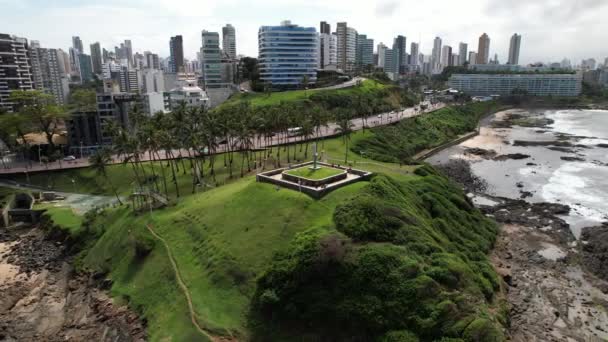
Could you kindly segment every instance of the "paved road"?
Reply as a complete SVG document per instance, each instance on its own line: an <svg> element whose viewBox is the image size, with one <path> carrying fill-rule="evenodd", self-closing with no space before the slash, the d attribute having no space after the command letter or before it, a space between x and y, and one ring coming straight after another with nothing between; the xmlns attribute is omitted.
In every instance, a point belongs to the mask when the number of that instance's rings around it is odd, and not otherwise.
<svg viewBox="0 0 608 342"><path fill-rule="evenodd" d="M90 165L87 158L81 158L68 162L64 161L58 162L52 162L47 165L32 161L30 166L25 162L8 162L6 168L0 163L0 175L41 171L67 169L86 167ZM367 117L365 121L367 125L366 128L382 126L394 123L404 119L416 116L436 110L446 106L443 104L430 105L429 103L424 103L429 107L424 112L416 111L415 107L407 108L401 111L396 111ZM274 146L288 142L301 142L301 137L285 137L284 134L277 134L267 143L262 139L254 139L254 148L262 148ZM335 130L339 125L332 123L325 127L321 128L320 137L327 137L335 135ZM355 131L363 129L364 120L358 118L351 120L353 127ZM187 150L176 150L172 152L174 156L188 156ZM141 154L141 161L150 161L148 153ZM220 153L225 152L227 146L221 145L217 152ZM112 163L120 163L123 161L115 155ZM159 152L161 159L168 159L164 152Z"/></svg>

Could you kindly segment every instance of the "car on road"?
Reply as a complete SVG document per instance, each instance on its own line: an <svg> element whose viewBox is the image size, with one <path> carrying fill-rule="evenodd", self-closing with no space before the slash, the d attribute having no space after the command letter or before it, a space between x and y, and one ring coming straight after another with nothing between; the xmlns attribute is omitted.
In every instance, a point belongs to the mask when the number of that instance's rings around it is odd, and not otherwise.
<svg viewBox="0 0 608 342"><path fill-rule="evenodd" d="M73 161L77 159L75 156L71 155L65 157L64 156L63 161Z"/></svg>

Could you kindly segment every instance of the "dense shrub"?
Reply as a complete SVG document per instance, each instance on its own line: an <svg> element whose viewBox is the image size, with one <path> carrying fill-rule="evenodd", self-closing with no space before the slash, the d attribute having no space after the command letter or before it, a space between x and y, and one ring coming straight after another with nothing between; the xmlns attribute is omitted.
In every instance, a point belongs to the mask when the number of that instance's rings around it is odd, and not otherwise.
<svg viewBox="0 0 608 342"><path fill-rule="evenodd" d="M409 161L415 154L427 149L439 146L452 140L460 135L474 130L482 117L501 108L502 107L494 102L485 102L481 103L474 103L462 106L445 108L420 116L404 120L395 125L379 127L372 130L374 134L368 138L357 141L351 149L359 154L363 150L370 158L380 161Z"/></svg>
<svg viewBox="0 0 608 342"><path fill-rule="evenodd" d="M497 232L495 224L465 202L463 192L428 166L422 166L419 173L424 175L405 182L378 174L361 193L338 206L334 213L334 222L338 232L314 230L299 234L284 253L277 255L267 271L259 278L250 314L254 340L273 340L280 335L284 340L305 335L319 340L380 341L431 341L443 338L467 339L486 338L490 341L501 340L499 319L490 314L494 293L498 288L498 279L485 254L491 248Z"/></svg>

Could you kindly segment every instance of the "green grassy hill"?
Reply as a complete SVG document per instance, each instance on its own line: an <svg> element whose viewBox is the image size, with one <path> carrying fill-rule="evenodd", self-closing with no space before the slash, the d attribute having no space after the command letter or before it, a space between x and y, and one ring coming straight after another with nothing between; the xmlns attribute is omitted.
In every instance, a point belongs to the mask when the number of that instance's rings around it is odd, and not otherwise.
<svg viewBox="0 0 608 342"><path fill-rule="evenodd" d="M193 309L198 322L212 335L263 341L323 340L400 341L432 341L450 337L454 341L503 341L502 328L506 323L506 306L500 293L500 281L486 257L497 235L497 226L469 203L462 191L428 166L403 166L371 160L348 150L349 161L356 167L377 172L372 181L356 183L335 191L318 201L300 193L256 182L253 176L226 178L221 186L195 194L188 193L190 176L183 176L184 196L171 207L135 215L126 205L87 215L79 229L71 227L75 220L65 218L66 212L52 213L71 224L65 231L75 236L67 240L82 250L77 258L77 267L112 279L111 293L117 300L127 302L147 320L150 341L208 341L191 323L187 299L179 286L164 245L148 231L147 223L166 241L192 298ZM345 149L340 138L319 144L329 162L343 163ZM123 193L128 193L133 177L129 177L128 167L115 165L109 171ZM352 142L355 146L378 136L377 131L353 133ZM107 192L102 183L85 186L90 191ZM69 188L71 184L57 176L56 183ZM88 170L67 171L86 178ZM294 148L299 160L305 159L299 146ZM49 175L38 175L44 181Z"/></svg>
<svg viewBox="0 0 608 342"><path fill-rule="evenodd" d="M206 340L192 326L183 294L178 287L164 248L144 227L149 223L168 242L184 280L190 290L196 314L203 326L213 334L263 340L293 340L295 334L302 336L328 336L327 326L340 326L334 338L346 339L341 332L378 338L389 331L408 329L421 338L447 336L462 337L466 333L485 334L468 328L474 321L492 336L500 336L501 305L493 296L500 286L484 254L491 247L496 231L495 226L467 203L461 192L444 179L425 170L417 173L375 177L371 182L360 182L338 190L318 201L300 193L257 182L251 176L198 195L188 196L173 207L136 215L127 208L111 209L88 219L84 226L103 235L80 254L78 264L81 269L107 275L113 282L111 293L118 298L128 302L148 320L150 340ZM340 262L334 263L332 254L318 248L331 239L343 241L348 248ZM440 315L448 314L450 309L456 315L439 330ZM354 321L349 325L333 314L341 310ZM330 262L317 267L318 257L327 254ZM376 317L376 312L402 316L392 319ZM426 293L416 289L412 282L433 289ZM394 267L407 267L400 272L383 274ZM268 293L278 294L275 302L268 302ZM395 296L400 291L410 291L408 297ZM310 325L302 325L298 317L308 320ZM269 310L280 314L268 317Z"/></svg>

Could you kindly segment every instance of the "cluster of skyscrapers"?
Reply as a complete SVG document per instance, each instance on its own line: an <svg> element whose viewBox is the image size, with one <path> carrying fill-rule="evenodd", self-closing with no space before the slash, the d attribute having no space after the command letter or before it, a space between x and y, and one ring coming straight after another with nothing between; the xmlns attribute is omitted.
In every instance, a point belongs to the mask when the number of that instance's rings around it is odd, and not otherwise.
<svg viewBox="0 0 608 342"><path fill-rule="evenodd" d="M491 59L490 52L490 37L485 33L479 37L477 51L468 51L468 44L460 42L458 49L442 44L442 38L436 37L434 41L431 54L427 56L421 53L419 42L411 42L408 52L407 38L402 35L396 36L390 46L380 42L374 52L374 40L344 22L338 22L333 33L329 23L321 21L318 34L314 27L301 27L285 20L280 26L261 26L259 33L259 55L262 80L276 87L297 86L301 85L305 76L308 83L315 83L317 70L333 70L347 74L366 72L379 69L385 71L394 80L405 74L418 73L429 75L441 73L445 67L452 66L499 64L497 56ZM507 65L519 65L521 35L515 33L511 38Z"/></svg>

